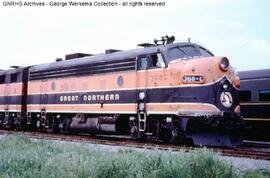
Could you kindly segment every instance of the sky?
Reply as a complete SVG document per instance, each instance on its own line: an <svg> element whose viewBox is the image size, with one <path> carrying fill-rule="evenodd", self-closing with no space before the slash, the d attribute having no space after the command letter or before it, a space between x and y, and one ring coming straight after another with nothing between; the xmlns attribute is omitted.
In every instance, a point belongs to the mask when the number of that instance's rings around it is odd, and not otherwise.
<svg viewBox="0 0 270 178"><path fill-rule="evenodd" d="M67 54L79 52L94 54L102 53L107 49L119 49L126 50L136 48L136 45L143 42L153 42L153 38L159 38L165 35L174 35L178 41L186 41L190 37L192 42L196 42L205 46L217 56L227 56L236 71L270 68L270 15L269 11L270 7L270 1L264 0L167 0L165 7L47 7L11 7L3 6L3 0L0 0L0 69L6 69L13 65L25 66L51 62L55 61L56 58L63 58ZM70 0L58 0L57 2L62 1L67 2ZM118 0L118 2L129 1L127 0ZM46 0L31 0L37 2ZM150 1L160 1L158 0L147 0Z"/></svg>

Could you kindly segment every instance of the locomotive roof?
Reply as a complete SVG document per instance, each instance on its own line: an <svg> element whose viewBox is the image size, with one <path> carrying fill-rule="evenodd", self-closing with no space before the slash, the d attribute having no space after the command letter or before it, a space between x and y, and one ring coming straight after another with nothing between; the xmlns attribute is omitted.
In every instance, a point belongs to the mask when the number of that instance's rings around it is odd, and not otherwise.
<svg viewBox="0 0 270 178"><path fill-rule="evenodd" d="M116 60L128 58L132 58L140 55L144 55L153 53L158 52L158 51L163 52L170 48L172 48L176 46L197 45L198 44L187 42L179 42L181 43L176 43L156 46L144 48L139 48L131 50L123 51L107 54L100 54L92 56L88 56L80 58L75 59L49 63L32 66L30 69L30 72L34 72L53 69L60 69L62 68L89 64L99 62L108 62Z"/></svg>
<svg viewBox="0 0 270 178"><path fill-rule="evenodd" d="M28 67L21 67L19 68L13 68L5 70L0 70L0 75L11 74L12 74L16 73L21 72L26 68Z"/></svg>
<svg viewBox="0 0 270 178"><path fill-rule="evenodd" d="M255 79L266 78L270 78L270 69L263 69L259 70L252 70L244 71L240 71L239 74L241 80Z"/></svg>

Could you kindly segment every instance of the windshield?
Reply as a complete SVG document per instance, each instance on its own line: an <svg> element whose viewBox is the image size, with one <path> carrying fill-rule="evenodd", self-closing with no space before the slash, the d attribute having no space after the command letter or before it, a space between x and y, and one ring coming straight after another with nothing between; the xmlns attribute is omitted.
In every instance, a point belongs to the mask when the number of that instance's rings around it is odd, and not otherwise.
<svg viewBox="0 0 270 178"><path fill-rule="evenodd" d="M194 45L189 45L187 46L177 46L170 49L169 49L168 53L169 57L169 61L176 59L183 58L192 58L196 56L209 57L214 55L204 48L200 47L199 46L199 51L197 50L196 49Z"/></svg>
<svg viewBox="0 0 270 178"><path fill-rule="evenodd" d="M199 48L201 55L201 56L206 57L210 57L215 56L213 54L206 49L202 47L199 47Z"/></svg>

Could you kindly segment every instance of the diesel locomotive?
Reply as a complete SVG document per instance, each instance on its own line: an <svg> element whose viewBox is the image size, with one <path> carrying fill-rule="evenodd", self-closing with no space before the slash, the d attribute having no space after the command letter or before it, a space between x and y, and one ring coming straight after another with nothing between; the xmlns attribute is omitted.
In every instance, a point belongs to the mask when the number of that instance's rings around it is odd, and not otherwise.
<svg viewBox="0 0 270 178"><path fill-rule="evenodd" d="M140 44L138 48L127 51L113 50L115 49L106 50L105 54L94 55L79 53L66 56L66 59L51 63L0 71L0 127L11 129L28 129L51 132L72 133L80 133L84 132L92 134L130 134L131 138L142 139L154 139L158 141L178 141L189 139L196 145L203 145L232 147L242 142L238 134L244 124L240 113L239 98L239 92L240 82L239 78L226 57L216 57L208 49L195 43L187 42L180 42L174 43L174 37L165 36L160 40L155 40L154 44L148 43Z"/></svg>

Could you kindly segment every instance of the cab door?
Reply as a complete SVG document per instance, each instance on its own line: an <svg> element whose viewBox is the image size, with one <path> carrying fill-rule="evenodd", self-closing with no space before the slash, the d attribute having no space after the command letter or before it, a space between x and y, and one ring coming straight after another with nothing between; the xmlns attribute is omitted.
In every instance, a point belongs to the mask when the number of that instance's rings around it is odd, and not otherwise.
<svg viewBox="0 0 270 178"><path fill-rule="evenodd" d="M22 95L21 91L20 93L21 89L19 86L19 73L14 73L10 75L10 87L12 90L11 92L10 90L10 95L15 96L15 97L10 98L9 104L12 105L14 105L14 110L15 108L16 112L20 113L21 112L21 93ZM19 95L20 97L18 97Z"/></svg>
<svg viewBox="0 0 270 178"><path fill-rule="evenodd" d="M4 89L4 100L5 110L8 111L9 109L10 99L9 94L10 96L10 84L8 83L6 83Z"/></svg>
<svg viewBox="0 0 270 178"><path fill-rule="evenodd" d="M150 87L150 78L152 74L151 73L151 69L164 68L166 67L165 64L164 60L161 54L162 53L156 52L158 53L154 53L147 55L143 56L139 56L137 60L137 68L138 72L137 81L137 88L138 94L137 92L138 102L138 110L139 130L140 132L144 132L146 131L147 109L147 104L149 101L149 92L148 88Z"/></svg>
<svg viewBox="0 0 270 178"><path fill-rule="evenodd" d="M44 126L46 123L45 124L46 120L46 107L48 103L48 97L47 88L48 90L47 86L47 82L44 80L42 80L42 82L40 86L40 104L41 120L41 124Z"/></svg>
<svg viewBox="0 0 270 178"><path fill-rule="evenodd" d="M4 106L5 114L4 125L5 123L6 127L9 127L10 120L8 119L10 119L9 114L10 116L9 111L10 99L9 94L10 96L10 86L7 76L9 75L6 75L5 78L4 94Z"/></svg>
<svg viewBox="0 0 270 178"><path fill-rule="evenodd" d="M149 60L150 60L148 55L144 55L146 56L139 56L137 59L137 107L139 126L139 132L145 132L146 130L146 126L147 110L146 106L147 100L147 93L148 77L149 73L147 69L149 68Z"/></svg>

